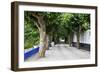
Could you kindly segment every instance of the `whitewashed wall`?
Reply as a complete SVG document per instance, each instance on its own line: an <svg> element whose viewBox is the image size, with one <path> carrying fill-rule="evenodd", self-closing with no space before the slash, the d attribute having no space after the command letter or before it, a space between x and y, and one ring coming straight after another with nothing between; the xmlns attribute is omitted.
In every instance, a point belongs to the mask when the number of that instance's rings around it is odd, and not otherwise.
<svg viewBox="0 0 100 73"><path fill-rule="evenodd" d="M82 33L81 32L80 39L80 43L83 43L90 44L90 37L91 35L90 30L88 30L86 31ZM76 34L74 34L73 41L73 42L77 42Z"/></svg>

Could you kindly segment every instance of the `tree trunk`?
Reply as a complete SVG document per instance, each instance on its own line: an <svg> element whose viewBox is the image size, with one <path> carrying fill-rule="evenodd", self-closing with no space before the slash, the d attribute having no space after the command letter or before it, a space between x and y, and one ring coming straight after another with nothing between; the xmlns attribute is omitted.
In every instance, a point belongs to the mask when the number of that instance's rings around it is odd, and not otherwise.
<svg viewBox="0 0 100 73"><path fill-rule="evenodd" d="M46 47L48 51L49 49L49 47L50 39L48 34L46 34L46 38L47 42L46 40Z"/></svg>
<svg viewBox="0 0 100 73"><path fill-rule="evenodd" d="M67 43L67 37L64 37L65 41L63 42Z"/></svg>
<svg viewBox="0 0 100 73"><path fill-rule="evenodd" d="M47 43L46 36L46 32L45 32L41 30L40 33L40 42L39 55L41 57L45 57L45 52L47 48L46 45L47 47L46 41Z"/></svg>
<svg viewBox="0 0 100 73"><path fill-rule="evenodd" d="M47 48L47 42L46 33L46 29L45 20L44 22L43 18L39 18L38 21L40 25L40 32L39 30L40 34L40 43L39 56L41 57L45 57L45 53Z"/></svg>
<svg viewBox="0 0 100 73"><path fill-rule="evenodd" d="M57 43L59 43L59 36L57 34Z"/></svg>
<svg viewBox="0 0 100 73"><path fill-rule="evenodd" d="M57 43L57 34L54 34L54 40L56 46Z"/></svg>
<svg viewBox="0 0 100 73"><path fill-rule="evenodd" d="M52 37L52 43L53 41L55 46L55 36L53 32Z"/></svg>
<svg viewBox="0 0 100 73"><path fill-rule="evenodd" d="M77 36L77 47L79 50L80 46L80 39L81 29L81 25L79 25L79 29L77 33L76 32Z"/></svg>
<svg viewBox="0 0 100 73"><path fill-rule="evenodd" d="M80 46L80 35L78 31L77 33L77 47L79 50Z"/></svg>
<svg viewBox="0 0 100 73"><path fill-rule="evenodd" d="M70 48L71 46L71 35L69 33L68 37L68 41Z"/></svg>
<svg viewBox="0 0 100 73"><path fill-rule="evenodd" d="M52 35L49 35L49 45L51 48L51 44L53 40L53 39Z"/></svg>

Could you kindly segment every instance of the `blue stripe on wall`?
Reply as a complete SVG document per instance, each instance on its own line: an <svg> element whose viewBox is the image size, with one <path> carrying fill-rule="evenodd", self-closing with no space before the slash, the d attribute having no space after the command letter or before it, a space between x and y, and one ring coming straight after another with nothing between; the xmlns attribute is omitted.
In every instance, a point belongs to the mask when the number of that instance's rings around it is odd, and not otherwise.
<svg viewBox="0 0 100 73"><path fill-rule="evenodd" d="M35 48L32 48L34 49L25 53L24 54L24 60L25 60L33 55L34 55L39 51L39 47Z"/></svg>

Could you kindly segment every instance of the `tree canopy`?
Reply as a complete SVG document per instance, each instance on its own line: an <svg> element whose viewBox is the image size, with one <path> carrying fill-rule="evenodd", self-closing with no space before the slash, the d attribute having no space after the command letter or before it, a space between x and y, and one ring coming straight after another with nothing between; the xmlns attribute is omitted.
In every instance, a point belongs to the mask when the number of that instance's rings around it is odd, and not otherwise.
<svg viewBox="0 0 100 73"><path fill-rule="evenodd" d="M71 41L73 33L77 33L77 34L78 38L76 39L78 39L78 43L79 41L80 36L79 36L81 32L83 32L89 29L90 29L90 14L74 13L68 13L62 12L64 13L56 12L39 12L25 11L24 14L25 15L24 18L25 22L24 20L24 48L26 49L32 47L34 45L38 45L40 41L40 34L39 36L40 32L39 32L40 30L38 29L42 28L43 25L45 25L44 28L45 26L45 31L46 35L50 36L49 37L49 40L54 41L56 43L60 42L59 41L59 38L67 38L67 42L68 40L70 45L71 43ZM41 25L38 24L40 23Z"/></svg>

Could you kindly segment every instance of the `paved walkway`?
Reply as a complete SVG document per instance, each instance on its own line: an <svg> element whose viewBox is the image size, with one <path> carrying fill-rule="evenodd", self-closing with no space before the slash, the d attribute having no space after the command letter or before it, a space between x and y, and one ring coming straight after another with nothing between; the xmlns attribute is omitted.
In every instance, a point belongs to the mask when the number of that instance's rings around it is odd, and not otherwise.
<svg viewBox="0 0 100 73"><path fill-rule="evenodd" d="M34 55L27 59L26 61L30 61L28 62L33 61L48 61L61 60L69 60L82 59L89 59L90 57L90 52L85 50L74 48L76 47L69 47L68 45L64 44L58 44L53 47L50 47L50 49L46 51L46 56L43 58L38 58L38 54L34 56Z"/></svg>

